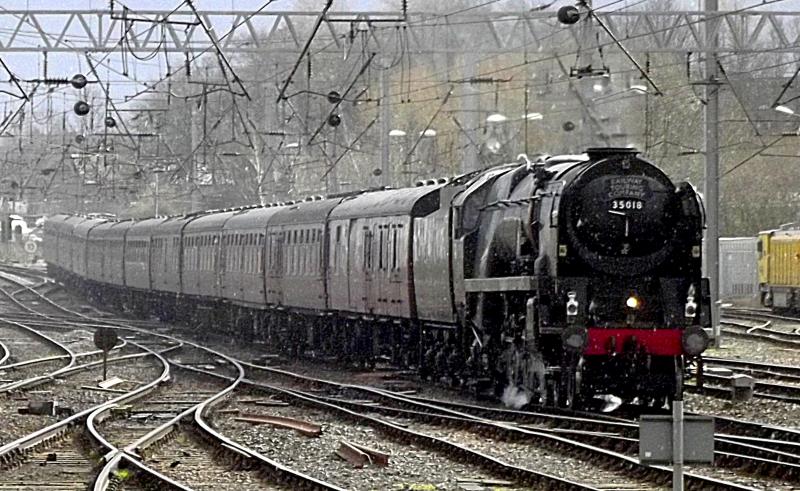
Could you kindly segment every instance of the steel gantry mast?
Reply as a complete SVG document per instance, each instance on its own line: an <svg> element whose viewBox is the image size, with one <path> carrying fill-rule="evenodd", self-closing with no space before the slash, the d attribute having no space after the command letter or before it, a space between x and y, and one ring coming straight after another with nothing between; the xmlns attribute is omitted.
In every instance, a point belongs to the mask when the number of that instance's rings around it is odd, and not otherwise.
<svg viewBox="0 0 800 491"><path fill-rule="evenodd" d="M118 50L121 28L135 21L138 25L136 29L126 29L130 51L151 52L155 49L168 53L195 53L218 46L227 53L260 52L298 53L308 38L306 33L320 14L312 12L270 11L199 11L198 15L206 26L214 26L209 35L198 27L197 18L191 10L170 11L156 10L136 11L136 18L124 18L107 10L1 10L0 15L0 52L11 53L106 52ZM459 14L456 21L440 14L387 12L337 12L326 15L315 39L326 51L340 54L355 30L364 33L384 52L389 52L390 46L383 44L393 31L385 27L403 24L408 25L408 50L417 53L463 53L468 51L479 54L521 52L524 47L520 41L525 39L530 51L569 53L575 51L581 35L576 29L566 29L555 25L553 12L492 12L478 14ZM800 40L794 28L800 21L800 12L741 10L718 13L716 44L703 34L706 11L639 11L595 12L612 34L621 41L637 40L626 45L631 52L730 52L749 53L765 51L768 45L770 52L800 52ZM554 42L553 29L561 29L571 34ZM223 40L217 32L230 32ZM601 43L609 37L601 32Z"/></svg>

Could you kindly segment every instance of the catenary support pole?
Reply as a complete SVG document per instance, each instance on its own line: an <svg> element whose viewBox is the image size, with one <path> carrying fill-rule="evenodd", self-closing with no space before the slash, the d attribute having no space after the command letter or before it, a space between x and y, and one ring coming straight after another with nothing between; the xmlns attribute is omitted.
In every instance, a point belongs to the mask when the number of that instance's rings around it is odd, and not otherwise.
<svg viewBox="0 0 800 491"><path fill-rule="evenodd" d="M390 133L391 114L389 77L388 68L380 70L380 82L381 86L380 107L380 120L381 168L381 177L380 181L384 187L392 184L391 172L390 151Z"/></svg>
<svg viewBox="0 0 800 491"><path fill-rule="evenodd" d="M710 289L714 346L720 348L721 341L719 319L719 153L719 92L717 55L712 49L718 43L717 23L718 0L705 0L705 41L710 50L705 53L705 75L704 92L706 103L704 107L705 163L705 177L704 194L707 218L707 225L705 245L706 274L710 282Z"/></svg>
<svg viewBox="0 0 800 491"><path fill-rule="evenodd" d="M478 151L481 150L471 143L478 142L478 137L479 129L482 124L481 120L480 105L480 94L477 87L473 83L477 73L477 69L478 59L474 52L468 51L464 52L463 69L463 82L462 87L463 95L461 108L464 114L464 129L466 133L463 136L463 147L465 151L462 162L463 162L462 172L470 172L479 169L479 158Z"/></svg>

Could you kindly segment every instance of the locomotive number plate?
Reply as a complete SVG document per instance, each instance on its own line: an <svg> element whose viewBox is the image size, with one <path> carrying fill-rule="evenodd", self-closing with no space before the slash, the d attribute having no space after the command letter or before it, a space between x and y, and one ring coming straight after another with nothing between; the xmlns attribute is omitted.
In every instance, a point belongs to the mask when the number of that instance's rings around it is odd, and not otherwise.
<svg viewBox="0 0 800 491"><path fill-rule="evenodd" d="M642 200L634 199L616 199L612 200L610 208L612 210L644 210L644 203Z"/></svg>

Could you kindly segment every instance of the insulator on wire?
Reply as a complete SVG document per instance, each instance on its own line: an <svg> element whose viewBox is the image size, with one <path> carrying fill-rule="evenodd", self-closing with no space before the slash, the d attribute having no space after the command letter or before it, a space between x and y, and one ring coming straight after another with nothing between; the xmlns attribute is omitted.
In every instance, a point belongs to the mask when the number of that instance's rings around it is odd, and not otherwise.
<svg viewBox="0 0 800 491"><path fill-rule="evenodd" d="M87 85L88 81L86 77L82 74L76 74L71 78L70 83L74 88L78 89L82 89Z"/></svg>
<svg viewBox="0 0 800 491"><path fill-rule="evenodd" d="M558 10L557 15L559 22L569 25L577 23L580 19L580 13L578 9L574 6L563 6Z"/></svg>
<svg viewBox="0 0 800 491"><path fill-rule="evenodd" d="M334 90L331 90L327 95L327 99L331 104L335 104L341 101L342 99L340 93Z"/></svg>
<svg viewBox="0 0 800 491"><path fill-rule="evenodd" d="M85 116L90 112L91 108L89 104L84 101L77 101L73 107L74 112L79 116Z"/></svg>

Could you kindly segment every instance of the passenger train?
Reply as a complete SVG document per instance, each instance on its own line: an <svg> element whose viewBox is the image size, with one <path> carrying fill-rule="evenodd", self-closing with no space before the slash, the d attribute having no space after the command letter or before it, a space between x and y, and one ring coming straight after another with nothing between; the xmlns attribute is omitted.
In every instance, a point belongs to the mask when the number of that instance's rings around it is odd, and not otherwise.
<svg viewBox="0 0 800 491"><path fill-rule="evenodd" d="M704 223L702 203L689 183L674 184L662 171L630 149L600 148L578 155L546 156L481 170L446 180L426 181L413 188L372 190L285 203L136 220L118 220L69 215L52 215L45 225L45 256L53 276L101 301L170 319L182 318L201 328L225 332L298 356L333 356L367 365L381 359L417 369L423 377L465 386L475 391L515 392L534 403L573 407L600 393L659 404L680 389L686 361L698 358L709 343L704 327L711 326L708 281L701 277L701 245Z"/></svg>

